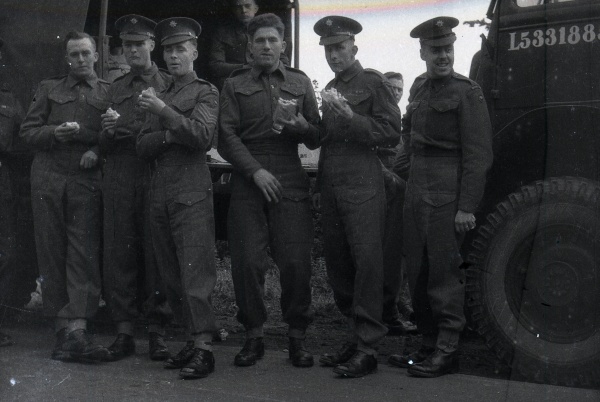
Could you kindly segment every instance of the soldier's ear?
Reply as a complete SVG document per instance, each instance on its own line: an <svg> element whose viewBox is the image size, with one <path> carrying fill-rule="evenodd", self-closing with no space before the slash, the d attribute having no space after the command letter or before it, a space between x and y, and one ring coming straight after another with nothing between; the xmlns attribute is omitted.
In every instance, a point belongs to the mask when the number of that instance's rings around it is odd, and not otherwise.
<svg viewBox="0 0 600 402"><path fill-rule="evenodd" d="M358 48L355 44L352 48L352 55L353 57L356 56L356 55L358 51Z"/></svg>
<svg viewBox="0 0 600 402"><path fill-rule="evenodd" d="M424 50L422 46L420 49L420 56L421 60L425 61L424 52Z"/></svg>
<svg viewBox="0 0 600 402"><path fill-rule="evenodd" d="M195 61L198 57L198 53L197 49L194 49L192 55L192 60Z"/></svg>
<svg viewBox="0 0 600 402"><path fill-rule="evenodd" d="M94 52L94 61L95 63L98 62L99 58L99 54L98 52Z"/></svg>
<svg viewBox="0 0 600 402"><path fill-rule="evenodd" d="M286 41L282 41L282 49L281 51L282 53L285 52L286 46L287 48L287 43Z"/></svg>
<svg viewBox="0 0 600 402"><path fill-rule="evenodd" d="M149 47L151 53L155 48L155 41L150 39L149 42Z"/></svg>

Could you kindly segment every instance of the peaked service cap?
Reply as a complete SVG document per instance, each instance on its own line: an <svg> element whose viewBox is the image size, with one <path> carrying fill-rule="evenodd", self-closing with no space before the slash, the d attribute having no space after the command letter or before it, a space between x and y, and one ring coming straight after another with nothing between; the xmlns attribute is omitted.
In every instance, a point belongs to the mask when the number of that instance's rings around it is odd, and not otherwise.
<svg viewBox="0 0 600 402"><path fill-rule="evenodd" d="M458 19L451 17L440 16L426 21L418 25L410 33L411 38L419 38L421 43L431 46L443 46L451 44L456 41L456 34L451 30L459 24Z"/></svg>
<svg viewBox="0 0 600 402"><path fill-rule="evenodd" d="M115 23L115 27L119 31L121 40L142 41L148 39L153 39L155 36L155 28L157 24L153 21L140 15L131 14L120 17Z"/></svg>
<svg viewBox="0 0 600 402"><path fill-rule="evenodd" d="M314 26L314 32L321 37L320 40L319 45L329 45L342 42L351 38L362 31L362 25L357 21L347 17L339 16L328 16L319 20Z"/></svg>
<svg viewBox="0 0 600 402"><path fill-rule="evenodd" d="M161 45L165 46L187 41L193 39L197 39L201 32L201 27L199 23L191 18L181 17L173 17L165 19L158 23L155 29L158 37L160 37Z"/></svg>

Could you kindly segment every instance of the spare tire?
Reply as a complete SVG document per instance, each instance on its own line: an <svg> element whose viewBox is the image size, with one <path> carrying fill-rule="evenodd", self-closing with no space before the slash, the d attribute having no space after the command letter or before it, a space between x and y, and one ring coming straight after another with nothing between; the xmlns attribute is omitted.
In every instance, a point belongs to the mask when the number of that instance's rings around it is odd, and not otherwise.
<svg viewBox="0 0 600 402"><path fill-rule="evenodd" d="M600 189L598 183L579 178L565 177L551 179L523 187L498 204L495 211L489 215L475 238L469 260L471 264L467 272L467 304L478 331L485 339L488 346L517 373L531 381L562 385L595 387L600 385Z"/></svg>

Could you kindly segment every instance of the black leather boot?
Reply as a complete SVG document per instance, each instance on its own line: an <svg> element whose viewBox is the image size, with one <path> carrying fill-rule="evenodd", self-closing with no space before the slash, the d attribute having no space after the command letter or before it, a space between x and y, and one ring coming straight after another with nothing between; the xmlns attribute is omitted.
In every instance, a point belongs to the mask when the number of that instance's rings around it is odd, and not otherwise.
<svg viewBox="0 0 600 402"><path fill-rule="evenodd" d="M314 360L312 354L308 352L302 339L294 338L289 337L289 357L293 365L297 367L312 367L314 364Z"/></svg>
<svg viewBox="0 0 600 402"><path fill-rule="evenodd" d="M361 377L374 372L377 370L377 361L375 357L359 350L357 350L353 356L345 363L340 364L333 369L334 373L347 377L356 378Z"/></svg>
<svg viewBox="0 0 600 402"><path fill-rule="evenodd" d="M181 369L180 376L185 379L191 379L204 378L214 371L215 361L213 353L207 350L196 348L194 350L194 354L192 358L185 367Z"/></svg>
<svg viewBox="0 0 600 402"><path fill-rule="evenodd" d="M133 336L123 333L119 333L115 341L108 348L109 353L107 357L106 361L116 361L120 360L124 358L135 354L135 344Z"/></svg>
<svg viewBox="0 0 600 402"><path fill-rule="evenodd" d="M166 369L180 369L184 367L188 364L194 356L195 351L194 346L194 341L187 341L186 346L178 353L174 356L166 360L164 367Z"/></svg>
<svg viewBox="0 0 600 402"><path fill-rule="evenodd" d="M451 373L456 373L459 369L458 355L457 352L445 352L440 349L436 349L434 352L421 362L413 365L408 369L408 373L414 376L421 377L432 378Z"/></svg>
<svg viewBox="0 0 600 402"><path fill-rule="evenodd" d="M261 359L264 355L264 345L262 336L255 338L251 338L247 339L241 351L235 356L234 363L237 366L241 366L241 367L254 365L257 360Z"/></svg>
<svg viewBox="0 0 600 402"><path fill-rule="evenodd" d="M346 362L354 355L356 351L357 345L349 342L345 342L339 351L333 354L323 354L319 359L319 363L325 366L331 367L335 367L340 364Z"/></svg>
<svg viewBox="0 0 600 402"><path fill-rule="evenodd" d="M149 356L151 360L156 361L162 361L167 360L170 356L166 343L163 336L155 332L151 332L149 335Z"/></svg>
<svg viewBox="0 0 600 402"><path fill-rule="evenodd" d="M108 349L101 345L93 342L86 330L82 329L79 329L68 333L66 340L63 344L62 350L69 353L73 361L88 363L95 363L106 360L109 354Z"/></svg>
<svg viewBox="0 0 600 402"><path fill-rule="evenodd" d="M397 355L399 354L390 355L387 362L391 365L402 368L408 368L415 364L422 362L424 360L431 354L435 351L435 348L422 346L421 348L409 354Z"/></svg>

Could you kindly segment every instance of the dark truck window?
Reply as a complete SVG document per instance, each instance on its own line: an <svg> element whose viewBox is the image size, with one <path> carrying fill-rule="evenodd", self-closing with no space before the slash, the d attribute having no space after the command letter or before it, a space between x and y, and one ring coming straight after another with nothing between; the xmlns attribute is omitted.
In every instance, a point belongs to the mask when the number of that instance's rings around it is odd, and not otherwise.
<svg viewBox="0 0 600 402"><path fill-rule="evenodd" d="M578 1L576 0L516 0L516 4L520 7L529 7L541 5L546 4L560 3L574 1Z"/></svg>

